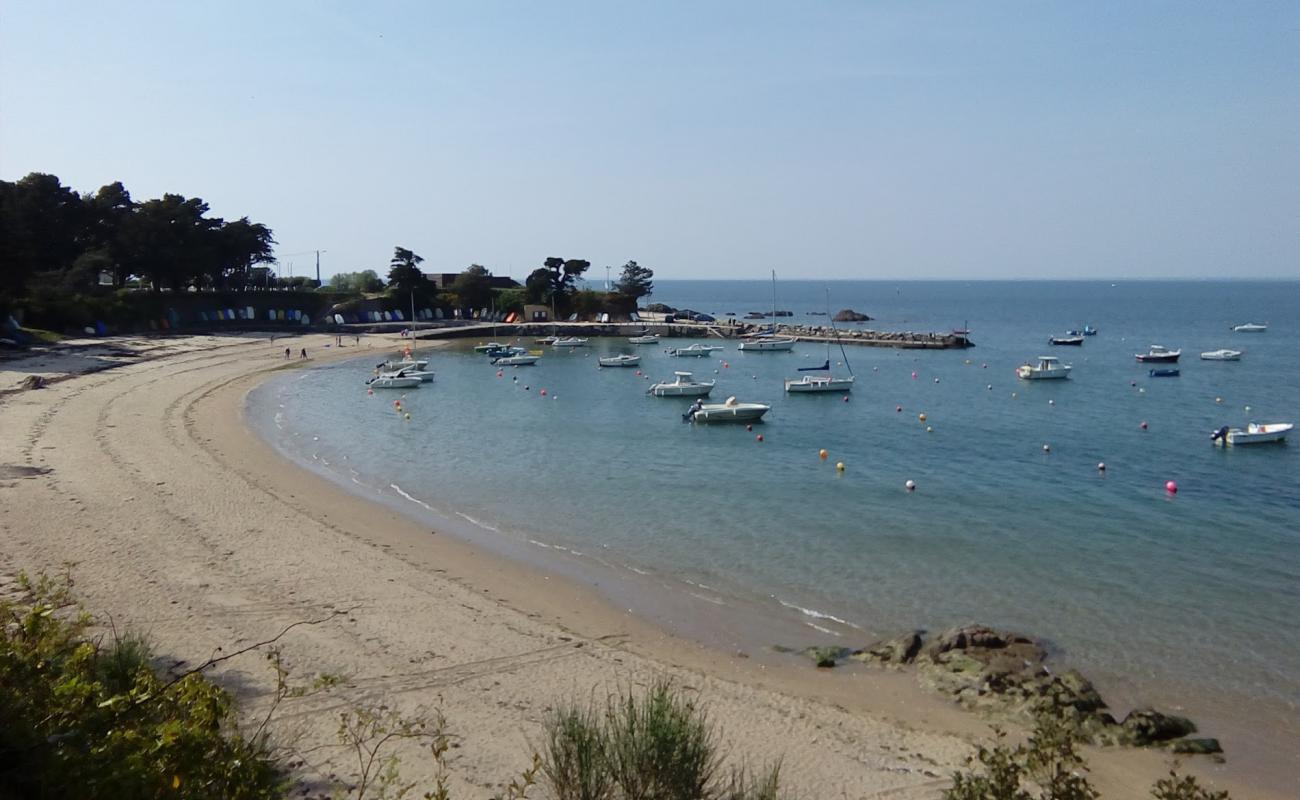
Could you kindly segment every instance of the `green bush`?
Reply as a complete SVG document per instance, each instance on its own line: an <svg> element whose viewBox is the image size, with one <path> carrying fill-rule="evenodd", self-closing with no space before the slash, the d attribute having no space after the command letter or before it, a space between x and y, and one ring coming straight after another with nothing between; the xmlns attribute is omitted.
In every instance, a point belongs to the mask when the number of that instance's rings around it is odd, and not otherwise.
<svg viewBox="0 0 1300 800"><path fill-rule="evenodd" d="M148 644L138 637L115 638L107 647L85 637L91 619L73 604L66 582L19 577L25 600L0 600L0 707L6 710L0 721L0 795L41 798L278 798L286 784L262 745L242 738L234 728L234 710L229 695L196 672L169 681L151 669Z"/></svg>
<svg viewBox="0 0 1300 800"><path fill-rule="evenodd" d="M543 777L555 800L776 800L779 796L779 766L759 775L738 768L725 777L721 773L722 754L716 730L703 711L669 682L659 681L639 697L627 691L608 701L602 715L590 706L566 705L547 716L541 766Z"/></svg>

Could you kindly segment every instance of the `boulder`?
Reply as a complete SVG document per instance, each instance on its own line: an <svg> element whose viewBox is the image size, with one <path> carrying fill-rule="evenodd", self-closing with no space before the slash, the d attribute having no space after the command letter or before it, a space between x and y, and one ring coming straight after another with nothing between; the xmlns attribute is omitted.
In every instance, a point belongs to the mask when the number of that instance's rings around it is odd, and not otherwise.
<svg viewBox="0 0 1300 800"><path fill-rule="evenodd" d="M1168 742L1165 747L1172 752L1178 754L1209 755L1223 753L1222 748L1218 740L1214 738L1184 738Z"/></svg>
<svg viewBox="0 0 1300 800"><path fill-rule="evenodd" d="M869 647L852 653L851 657L865 663L875 663L889 665L899 665L912 663L921 650L923 642L919 630L877 642Z"/></svg>
<svg viewBox="0 0 1300 800"><path fill-rule="evenodd" d="M848 656L851 652L848 648L831 646L816 646L806 648L801 652L813 660L818 668L833 668L839 660Z"/></svg>
<svg viewBox="0 0 1300 800"><path fill-rule="evenodd" d="M859 322L870 321L872 318L868 315L857 312L851 309L843 309L834 314L833 321L840 322Z"/></svg>
<svg viewBox="0 0 1300 800"><path fill-rule="evenodd" d="M1124 739L1130 744L1140 746L1165 742L1187 736L1197 730L1195 724L1185 717L1165 714L1150 708L1132 710L1120 724Z"/></svg>

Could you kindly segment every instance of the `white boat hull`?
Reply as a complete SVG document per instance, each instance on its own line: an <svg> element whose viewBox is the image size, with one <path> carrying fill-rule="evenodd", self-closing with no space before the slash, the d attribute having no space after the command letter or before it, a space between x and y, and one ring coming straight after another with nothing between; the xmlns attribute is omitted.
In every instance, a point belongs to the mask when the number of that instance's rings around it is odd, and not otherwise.
<svg viewBox="0 0 1300 800"><path fill-rule="evenodd" d="M664 397L700 397L709 396L715 385L713 381L694 384L676 384L672 383L656 384L650 388L649 393L655 396Z"/></svg>
<svg viewBox="0 0 1300 800"><path fill-rule="evenodd" d="M717 404L705 404L689 416L690 421L701 423L754 421L760 419L770 410L770 406L756 403L721 403Z"/></svg>
<svg viewBox="0 0 1300 800"><path fill-rule="evenodd" d="M368 382L368 386L373 389L401 389L414 388L420 386L421 380L417 378L380 376L375 378Z"/></svg>
<svg viewBox="0 0 1300 800"><path fill-rule="evenodd" d="M1235 326L1231 329L1235 332L1265 332L1268 325L1249 323Z"/></svg>
<svg viewBox="0 0 1300 800"><path fill-rule="evenodd" d="M392 371L403 369L415 369L422 370L428 366L428 361L423 359L406 359L398 361L390 360L385 362L382 366L385 370Z"/></svg>
<svg viewBox="0 0 1300 800"><path fill-rule="evenodd" d="M657 335L649 335L645 336L631 337L627 340L633 344L656 344L660 342L660 337Z"/></svg>
<svg viewBox="0 0 1300 800"><path fill-rule="evenodd" d="M852 376L843 378L821 377L808 376L800 379L786 379L785 384L785 391L792 393L807 393L846 392L851 390L855 380Z"/></svg>
<svg viewBox="0 0 1300 800"><path fill-rule="evenodd" d="M551 343L553 347L580 347L587 346L589 340L581 338L562 338L555 340Z"/></svg>
<svg viewBox="0 0 1300 800"><path fill-rule="evenodd" d="M431 382L435 376L435 371L404 369L399 371L399 374L392 376L400 378L415 378L422 382Z"/></svg>
<svg viewBox="0 0 1300 800"><path fill-rule="evenodd" d="M787 351L791 350L796 342L794 338L771 338L769 339L759 339L743 342L739 345L738 349L742 351L752 352Z"/></svg>
<svg viewBox="0 0 1300 800"><path fill-rule="evenodd" d="M1028 368L1022 367L1017 371L1018 377L1024 380L1058 380L1067 379L1071 376L1069 367L1058 368L1051 370L1039 370L1032 367Z"/></svg>
<svg viewBox="0 0 1300 800"><path fill-rule="evenodd" d="M715 352L724 348L704 345L693 345L685 348L671 348L665 351L669 355L675 357L709 357Z"/></svg>
<svg viewBox="0 0 1300 800"><path fill-rule="evenodd" d="M1284 441L1294 426L1290 423L1274 423L1265 425L1250 424L1245 430L1237 429L1230 429L1225 438L1227 444L1235 446L1280 442Z"/></svg>
<svg viewBox="0 0 1300 800"><path fill-rule="evenodd" d="M1226 349L1200 353L1200 359L1205 360L1234 361L1240 360L1244 352Z"/></svg>
<svg viewBox="0 0 1300 800"><path fill-rule="evenodd" d="M515 366L534 365L541 357L532 355L514 355L495 359L491 363L497 366Z"/></svg>
<svg viewBox="0 0 1300 800"><path fill-rule="evenodd" d="M619 356L617 357L603 357L598 359L598 365L601 367L633 367L639 365L640 361L640 356Z"/></svg>

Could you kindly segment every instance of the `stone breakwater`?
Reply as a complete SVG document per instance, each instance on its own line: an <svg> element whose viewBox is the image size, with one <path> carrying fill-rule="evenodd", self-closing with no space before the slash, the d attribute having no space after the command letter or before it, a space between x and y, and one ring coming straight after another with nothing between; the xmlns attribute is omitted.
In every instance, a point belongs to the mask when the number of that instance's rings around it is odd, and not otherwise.
<svg viewBox="0 0 1300 800"><path fill-rule="evenodd" d="M950 333L920 332L897 332L866 330L838 330L821 326L787 326L778 326L778 333L798 338L802 341L831 342L869 346L911 349L955 349L973 347L974 343L966 335Z"/></svg>
<svg viewBox="0 0 1300 800"><path fill-rule="evenodd" d="M1134 709L1118 721L1093 685L1075 669L1055 671L1047 665L1048 651L1040 640L1020 634L1001 631L979 625L967 625L947 630L927 642L924 632L915 631L879 641L865 648L812 647L799 651L813 660L819 668L832 668L845 658L876 666L914 671L923 685L956 701L961 706L987 715L1028 722L1042 713L1057 716L1071 723L1084 739L1094 744L1162 748L1178 754L1218 754L1223 751L1216 738L1191 738L1198 728L1190 719L1149 708Z"/></svg>

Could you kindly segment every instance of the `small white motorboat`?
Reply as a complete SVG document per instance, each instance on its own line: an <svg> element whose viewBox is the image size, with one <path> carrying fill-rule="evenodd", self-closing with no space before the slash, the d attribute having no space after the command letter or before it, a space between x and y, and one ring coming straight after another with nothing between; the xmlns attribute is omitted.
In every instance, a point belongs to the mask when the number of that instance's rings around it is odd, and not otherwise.
<svg viewBox="0 0 1300 800"><path fill-rule="evenodd" d="M1266 332L1268 327L1266 324L1252 323L1246 323L1233 326L1232 329L1235 332Z"/></svg>
<svg viewBox="0 0 1300 800"><path fill-rule="evenodd" d="M589 339L576 337L562 337L556 339L551 343L553 347L578 347L587 346Z"/></svg>
<svg viewBox="0 0 1300 800"><path fill-rule="evenodd" d="M735 397L730 397L723 403L706 404L698 401L683 415L684 421L705 423L710 422L746 422L759 420L770 410L770 406L758 403L748 403L738 402Z"/></svg>
<svg viewBox="0 0 1300 800"><path fill-rule="evenodd" d="M602 357L598 358L598 367L632 367L637 366L640 362L640 355L633 355L622 354L610 357Z"/></svg>
<svg viewBox="0 0 1300 800"><path fill-rule="evenodd" d="M375 376L365 382L371 389L405 389L418 387L422 382L420 378L402 376L392 373L386 373Z"/></svg>
<svg viewBox="0 0 1300 800"><path fill-rule="evenodd" d="M834 377L829 375L821 376L806 375L796 379L788 379L784 381L785 391L795 393L836 392L846 392L851 390L855 380L854 376Z"/></svg>
<svg viewBox="0 0 1300 800"><path fill-rule="evenodd" d="M552 344L558 337L553 335L551 336L538 337L533 341L537 344L543 345Z"/></svg>
<svg viewBox="0 0 1300 800"><path fill-rule="evenodd" d="M1199 355L1202 360L1239 361L1244 352L1225 348L1212 351L1203 352Z"/></svg>
<svg viewBox="0 0 1300 800"><path fill-rule="evenodd" d="M628 338L629 343L636 344L656 344L660 342L660 337L656 334L647 334Z"/></svg>
<svg viewBox="0 0 1300 800"><path fill-rule="evenodd" d="M712 380L704 381L695 381L691 372L678 371L674 373L676 379L671 382L663 382L654 384L649 388L647 393L662 397L689 396L701 397L709 395L714 387L716 382Z"/></svg>
<svg viewBox="0 0 1300 800"><path fill-rule="evenodd" d="M490 343L480 344L475 346L474 349L476 352L485 353L489 351L499 350L508 347L506 344L497 342L488 342Z"/></svg>
<svg viewBox="0 0 1300 800"><path fill-rule="evenodd" d="M396 370L409 368L423 370L428 366L428 361L424 359L416 359L407 357L400 360L388 360L377 366L380 369L391 372Z"/></svg>
<svg viewBox="0 0 1300 800"><path fill-rule="evenodd" d="M1291 423L1279 423L1259 424L1251 422L1245 429L1231 428L1224 426L1210 436L1215 443L1237 446L1241 445L1282 442L1295 425Z"/></svg>
<svg viewBox="0 0 1300 800"><path fill-rule="evenodd" d="M518 353L499 357L492 360L491 364L497 366L515 366L534 365L540 358L540 356L526 353Z"/></svg>
<svg viewBox="0 0 1300 800"><path fill-rule="evenodd" d="M669 356L678 357L708 357L714 352L724 349L720 346L707 345L696 343L687 347L675 348L670 348L665 351Z"/></svg>
<svg viewBox="0 0 1300 800"><path fill-rule="evenodd" d="M791 337L769 335L756 337L739 345L738 350L750 352L788 351L792 349L797 340Z"/></svg>
<svg viewBox="0 0 1300 800"><path fill-rule="evenodd" d="M1058 358L1051 356L1040 356L1037 365L1025 364L1017 368L1016 373L1019 378L1026 380L1038 380L1065 379L1069 378L1072 367L1061 363Z"/></svg>
<svg viewBox="0 0 1300 800"><path fill-rule="evenodd" d="M1136 361L1143 362L1172 363L1177 362L1181 354L1181 350L1170 350L1158 344L1152 344L1149 349L1149 352L1144 354L1135 354Z"/></svg>
<svg viewBox="0 0 1300 800"><path fill-rule="evenodd" d="M404 378L415 378L423 382L431 382L435 376L435 372L428 370L421 370L413 368L404 368L391 373L387 373L393 377Z"/></svg>

